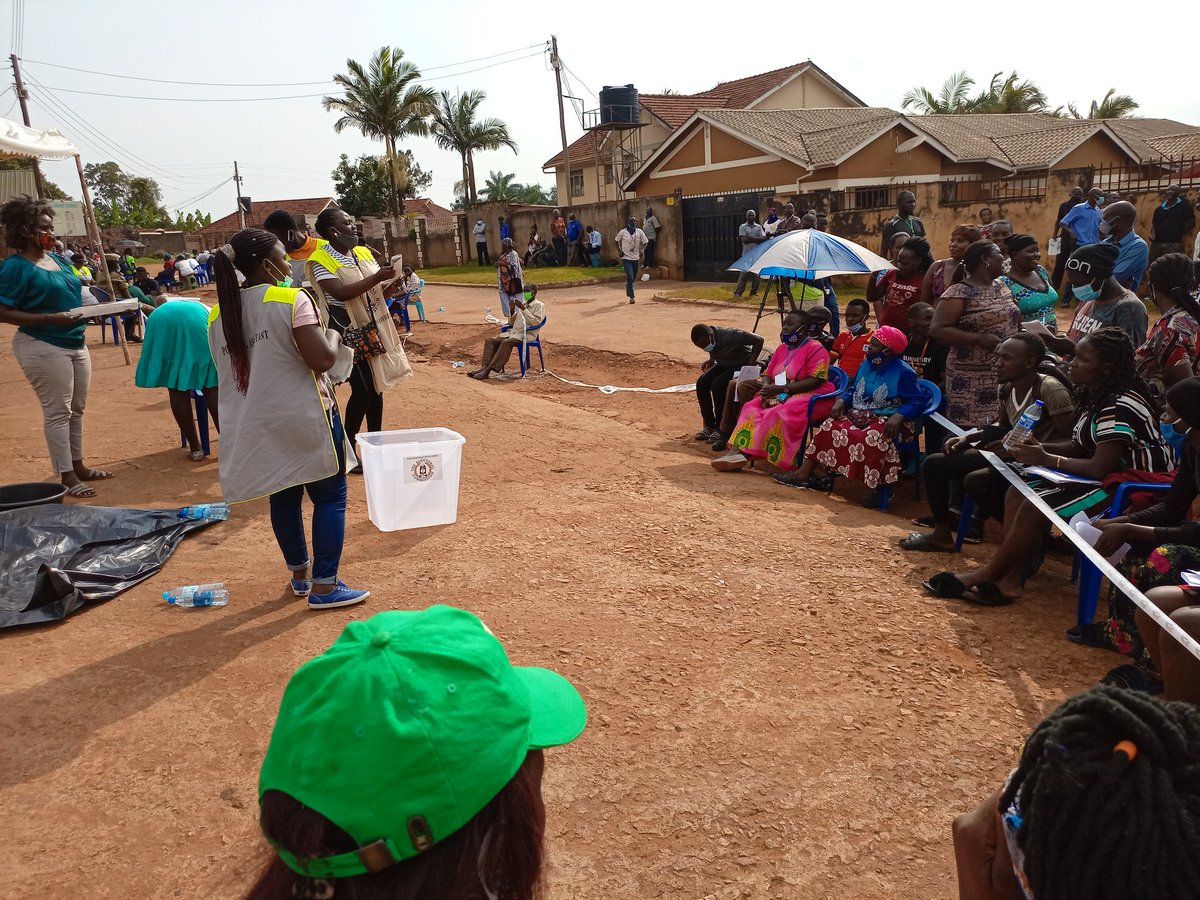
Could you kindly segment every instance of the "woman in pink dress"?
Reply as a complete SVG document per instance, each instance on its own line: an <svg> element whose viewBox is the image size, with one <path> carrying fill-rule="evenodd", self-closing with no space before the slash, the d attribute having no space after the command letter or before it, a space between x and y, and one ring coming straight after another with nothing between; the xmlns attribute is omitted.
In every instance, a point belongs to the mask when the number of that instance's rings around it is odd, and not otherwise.
<svg viewBox="0 0 1200 900"><path fill-rule="evenodd" d="M729 441L732 448L728 454L713 460L713 466L720 471L736 471L748 466L751 457L763 459L785 471L794 467L801 452L809 421L808 410L810 394L831 392L835 386L828 381L829 354L818 340L809 336L810 317L803 311L791 311L784 317L780 344L769 361L758 395L744 405L736 427ZM818 403L814 412L818 415L826 415L834 402L830 399Z"/></svg>

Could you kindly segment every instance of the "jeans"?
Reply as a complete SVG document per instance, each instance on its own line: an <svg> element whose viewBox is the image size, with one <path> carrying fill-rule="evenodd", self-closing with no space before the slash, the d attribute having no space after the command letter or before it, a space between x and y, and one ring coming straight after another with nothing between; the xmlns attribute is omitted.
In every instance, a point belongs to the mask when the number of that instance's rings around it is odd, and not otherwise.
<svg viewBox="0 0 1200 900"><path fill-rule="evenodd" d="M976 503L977 511L987 517L1002 519L1008 483L1004 476L992 469L978 450L966 450L955 454L935 453L925 458L922 469L932 516L935 523L947 523L950 518L952 485L960 480L966 493Z"/></svg>
<svg viewBox="0 0 1200 900"><path fill-rule="evenodd" d="M91 361L87 348L69 349L56 346L18 331L13 338L13 353L41 403L44 421L44 434L56 475L74 471L74 461L83 459L83 417L90 385Z"/></svg>
<svg viewBox="0 0 1200 900"><path fill-rule="evenodd" d="M832 336L836 337L840 332L840 311L837 296L833 289L830 279L826 278L821 280L820 285L824 292L824 306L829 312L831 317L830 320L829 331Z"/></svg>
<svg viewBox="0 0 1200 900"><path fill-rule="evenodd" d="M648 239L644 253L644 266L648 268L656 265L656 259L655 255L656 247L656 239Z"/></svg>
<svg viewBox="0 0 1200 900"><path fill-rule="evenodd" d="M746 284L749 279L751 285L751 296L756 295L759 289L760 283L760 275L748 271L744 271L739 275L736 287L734 291L735 296L742 296Z"/></svg>
<svg viewBox="0 0 1200 900"><path fill-rule="evenodd" d="M271 524L288 569L294 572L302 571L310 566L302 512L302 498L306 490L313 505L312 530L313 556L311 563L312 582L323 584L335 584L344 542L347 489L345 469L343 426L336 410L330 410L330 424L338 461L338 472L319 481L293 486L269 495Z"/></svg>
<svg viewBox="0 0 1200 900"><path fill-rule="evenodd" d="M621 259L626 275L626 292L629 299L634 299L634 282L637 275L639 264L638 260Z"/></svg>
<svg viewBox="0 0 1200 900"><path fill-rule="evenodd" d="M705 372L696 380L696 392L704 426L708 428L717 428L723 415L728 385L740 367L730 367L717 364Z"/></svg>
<svg viewBox="0 0 1200 900"><path fill-rule="evenodd" d="M478 261L478 265L489 265L491 264L489 256L488 247L486 242L477 242L476 245Z"/></svg>

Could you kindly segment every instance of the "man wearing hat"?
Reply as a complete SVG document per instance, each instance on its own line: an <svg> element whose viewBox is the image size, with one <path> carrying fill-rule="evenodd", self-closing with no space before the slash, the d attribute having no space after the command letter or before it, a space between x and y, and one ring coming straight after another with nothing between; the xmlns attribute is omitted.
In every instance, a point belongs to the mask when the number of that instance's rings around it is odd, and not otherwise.
<svg viewBox="0 0 1200 900"><path fill-rule="evenodd" d="M1080 301L1075 317L1065 337L1058 337L1044 328L1033 327L1039 323L1026 323L1026 328L1039 334L1051 349L1060 354L1073 355L1075 344L1086 335L1105 326L1118 326L1129 336L1135 349L1146 340L1148 321L1146 309L1141 300L1117 281L1113 274L1120 252L1117 245L1109 243L1094 243L1079 247L1069 258L1066 265L1066 276L1076 299Z"/></svg>

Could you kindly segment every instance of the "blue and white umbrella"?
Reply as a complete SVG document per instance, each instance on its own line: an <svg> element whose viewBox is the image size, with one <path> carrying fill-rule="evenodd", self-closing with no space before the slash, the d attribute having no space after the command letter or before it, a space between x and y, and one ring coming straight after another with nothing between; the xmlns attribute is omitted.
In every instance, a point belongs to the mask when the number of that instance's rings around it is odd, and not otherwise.
<svg viewBox="0 0 1200 900"><path fill-rule="evenodd" d="M896 268L893 264L867 249L855 243L813 228L808 228L789 232L754 246L729 267L730 271L746 271L765 276L779 276L809 280L815 280L835 275L852 274L864 274Z"/></svg>

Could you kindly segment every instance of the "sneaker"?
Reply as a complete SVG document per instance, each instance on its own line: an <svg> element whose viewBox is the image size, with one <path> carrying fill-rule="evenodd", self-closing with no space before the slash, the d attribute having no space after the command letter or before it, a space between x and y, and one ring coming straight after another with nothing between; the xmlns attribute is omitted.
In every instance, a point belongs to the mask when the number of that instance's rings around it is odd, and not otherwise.
<svg viewBox="0 0 1200 900"><path fill-rule="evenodd" d="M295 597L305 598L309 596L312 588L312 584L311 580L304 580L293 578L290 581L290 587Z"/></svg>
<svg viewBox="0 0 1200 900"><path fill-rule="evenodd" d="M744 468L749 464L749 459L738 450L735 449L724 456L716 458L711 463L713 467L719 471L728 472L739 471Z"/></svg>
<svg viewBox="0 0 1200 900"><path fill-rule="evenodd" d="M715 429L706 426L696 433L693 440L700 441L709 442L711 443L718 433Z"/></svg>
<svg viewBox="0 0 1200 900"><path fill-rule="evenodd" d="M352 589L339 579L333 591L326 594L310 594L308 604L310 609L324 609L344 607L354 605L362 602L370 596L369 590Z"/></svg>

